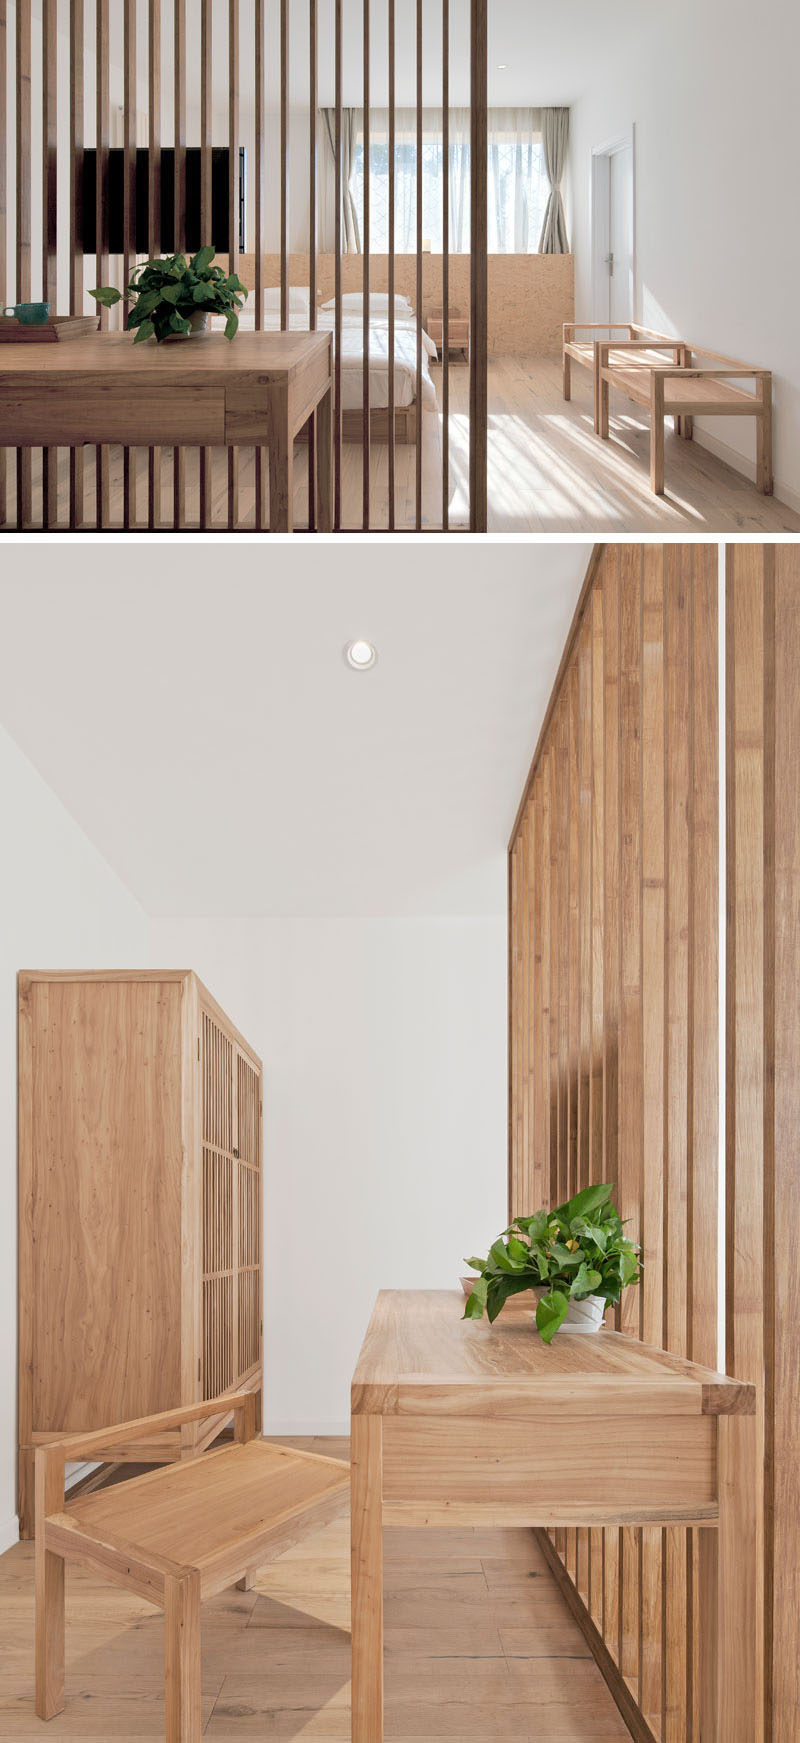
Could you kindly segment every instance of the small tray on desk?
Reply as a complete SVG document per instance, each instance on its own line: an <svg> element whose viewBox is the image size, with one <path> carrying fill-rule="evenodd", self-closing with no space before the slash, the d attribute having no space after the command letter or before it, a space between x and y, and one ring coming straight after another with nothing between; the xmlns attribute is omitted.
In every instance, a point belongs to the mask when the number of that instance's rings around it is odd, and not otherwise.
<svg viewBox="0 0 800 1743"><path fill-rule="evenodd" d="M1 316L0 321L0 342L25 343L49 343L76 338L97 332L99 327L99 316L52 316L44 323L33 325L24 324L15 317Z"/></svg>

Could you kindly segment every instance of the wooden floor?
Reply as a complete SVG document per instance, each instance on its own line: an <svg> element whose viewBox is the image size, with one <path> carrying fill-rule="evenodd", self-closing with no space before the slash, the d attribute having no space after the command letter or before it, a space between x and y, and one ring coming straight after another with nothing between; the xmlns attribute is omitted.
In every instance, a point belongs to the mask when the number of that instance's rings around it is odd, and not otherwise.
<svg viewBox="0 0 800 1743"><path fill-rule="evenodd" d="M529 1531L387 1530L386 1535L386 1743L440 1743L481 1739L483 1743L626 1743L629 1734ZM203 1607L204 1735L227 1743L249 1738L340 1743L349 1738L349 1549L347 1523L342 1520L286 1554L260 1576L252 1592L229 1591ZM73 1743L132 1743L163 1738L163 1618L146 1603L71 1567L67 1573L67 1703L63 1715L45 1725L33 1715L33 1545L20 1543L0 1559L0 1738L71 1738ZM292 1444L339 1455L345 1443L309 1439Z"/></svg>
<svg viewBox="0 0 800 1743"><path fill-rule="evenodd" d="M774 498L765 498L748 481L695 442L680 442L668 428L666 440L666 494L658 499L649 489L649 423L636 407L612 394L611 440L602 444L593 431L589 373L573 370L574 400L562 401L560 360L502 358L491 361L489 373L489 531L499 533L666 534L778 533L800 531L800 516ZM455 364L450 368L450 525L455 531L468 526L469 371ZM423 531L442 528L441 422L433 415L424 419ZM343 531L360 529L362 506L362 448L357 443L344 444L342 476ZM396 446L396 528L414 529L416 508L415 447ZM374 531L388 527L388 447L375 443L371 453L371 518ZM239 523L243 530L255 530L254 451L239 450ZM224 450L214 451L211 531L227 532L227 468ZM295 467L295 524L298 530L308 527L306 450L298 446ZM122 450L111 450L111 530L122 527ZM146 530L148 491L146 450L137 450L136 530ZM197 451L187 453L186 526L198 528ZM172 525L172 451L162 451L162 509L158 529ZM94 449L85 449L86 527L94 526ZM67 452L61 451L59 530L67 526L68 480ZM41 526L40 455L34 453L33 528ZM15 465L9 466L8 531L15 526ZM441 398L440 367L432 371Z"/></svg>

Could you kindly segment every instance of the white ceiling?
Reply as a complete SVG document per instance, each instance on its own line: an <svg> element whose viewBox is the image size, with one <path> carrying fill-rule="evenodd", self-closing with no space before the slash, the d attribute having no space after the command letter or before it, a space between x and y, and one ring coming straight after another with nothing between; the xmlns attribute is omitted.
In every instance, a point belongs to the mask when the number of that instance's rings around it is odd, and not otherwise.
<svg viewBox="0 0 800 1743"><path fill-rule="evenodd" d="M0 581L0 718L15 740L148 912L186 916L483 914L503 911L505 846L590 553L590 545L406 540L393 542L98 545L16 548L18 572ZM368 673L352 673L343 660L343 645L358 635L376 643L379 662Z"/></svg>

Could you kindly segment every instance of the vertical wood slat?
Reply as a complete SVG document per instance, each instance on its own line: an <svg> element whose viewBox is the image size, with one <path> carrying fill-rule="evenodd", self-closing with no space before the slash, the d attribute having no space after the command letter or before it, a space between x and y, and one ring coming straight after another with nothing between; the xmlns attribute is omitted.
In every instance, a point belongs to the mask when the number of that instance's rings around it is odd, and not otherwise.
<svg viewBox="0 0 800 1743"><path fill-rule="evenodd" d="M25 301L31 297L31 194L32 190L31 31L31 0L16 0L16 109L15 113L16 141L16 300ZM17 449L17 527L30 528L32 519L32 458L31 449Z"/></svg>
<svg viewBox="0 0 800 1743"><path fill-rule="evenodd" d="M342 519L342 392L341 369L342 319L342 272L341 261L343 241L342 214L343 183L342 178L342 85L343 75L342 8L343 0L335 0L334 25L334 100L335 104L334 127L334 251L335 255L334 278L335 313L334 318L334 531L340 531Z"/></svg>
<svg viewBox="0 0 800 1743"><path fill-rule="evenodd" d="M415 527L418 532L422 527L422 305L423 283L422 267L423 211L423 0L417 0L415 45L416 49L416 376L415 395L417 411L415 427Z"/></svg>
<svg viewBox="0 0 800 1743"><path fill-rule="evenodd" d="M263 271L265 168L264 106L265 102L265 0L255 0L254 13L254 157L253 174L254 178L255 320L256 331L263 331L264 276ZM267 485L267 451L263 446L255 450L255 526L258 531L265 529Z"/></svg>
<svg viewBox="0 0 800 1743"><path fill-rule="evenodd" d="M8 162L6 125L0 127L0 294L4 306L7 299L8 253ZM7 88L8 47L7 0L0 0L0 90L5 92ZM0 445L0 526L7 525L8 450Z"/></svg>
<svg viewBox="0 0 800 1743"><path fill-rule="evenodd" d="M58 146L57 45L57 0L42 0L42 48L41 71L42 123L41 139L42 199L42 299L49 302L53 312L57 312L57 150ZM56 527L58 514L58 450L53 448L45 448L42 457L42 525L44 529ZM101 69L98 65L98 91L100 85Z"/></svg>
<svg viewBox="0 0 800 1743"><path fill-rule="evenodd" d="M512 841L515 877L510 966L515 1032L510 1052L511 1210L533 1189L552 1204L589 1179L608 1179L645 1250L644 1283L624 1301L630 1332L716 1364L717 976L718 777L716 572L713 548L605 547L590 572ZM555 1532L555 1544L587 1610L601 1629L627 1690L639 1699L643 1738L686 1740L710 1735L714 1681L706 1651L717 1581L714 1532L607 1531L603 1533ZM532 1116L534 1156L543 1150L545 1111L550 1121L548 1172L530 1175L525 1136ZM539 805L552 777L550 841L544 844ZM533 1045L535 1080L531 1117L528 1041ZM525 878L542 882L529 898Z"/></svg>
<svg viewBox="0 0 800 1743"><path fill-rule="evenodd" d="M96 283L101 286L107 282L109 270L108 231L108 198L107 187L110 141L109 0L96 0L95 56L96 60L95 123L96 167L95 229L96 235ZM101 445L95 448L95 518L98 531L109 525L109 449ZM99 306L100 330L108 330L109 311Z"/></svg>
<svg viewBox="0 0 800 1743"><path fill-rule="evenodd" d="M228 141L229 273L235 273L238 265L239 219L239 0L229 0L228 11ZM239 463L238 448L228 444L226 451L227 467L227 523L229 531L236 531L239 519Z"/></svg>
<svg viewBox="0 0 800 1743"><path fill-rule="evenodd" d="M173 0L173 125L174 147L174 222L173 247L176 252L184 252L186 247L186 0ZM185 450L179 446L173 448L173 507L172 523L175 530L183 527L185 519Z"/></svg>
<svg viewBox="0 0 800 1743"><path fill-rule="evenodd" d="M84 124L84 0L70 0L70 113L70 237L70 314L82 314L84 305L84 271L82 241L82 203ZM72 530L81 527L84 521L84 457L82 448L71 448L69 457L70 489L69 523Z"/></svg>
<svg viewBox="0 0 800 1743"><path fill-rule="evenodd" d="M137 0L124 0L123 17L123 255L122 263L123 287L128 284L135 261L136 175L137 49ZM129 530L136 524L136 452L125 446L123 450L123 530ZM128 322L123 305L123 327Z"/></svg>
<svg viewBox="0 0 800 1743"><path fill-rule="evenodd" d="M793 545L730 547L726 580L727 801L726 1236L726 1366L761 1382L756 1422L759 1505L756 1606L759 1726L756 1743L788 1743L796 1735L800 1688L796 1643L800 1444L796 1397L796 1330L800 1293L796 1242L790 1237L800 1211L796 1160L800 1039L797 998L800 952L800 815L795 770L800 721L797 674L800 657L800 561Z"/></svg>
<svg viewBox="0 0 800 1743"><path fill-rule="evenodd" d="M388 330L389 369L388 388L388 531L394 531L396 523L396 483L395 478L396 456L395 425L395 254L396 140L396 0L388 0L388 150L389 154L388 177L388 281L389 307Z"/></svg>
<svg viewBox="0 0 800 1743"><path fill-rule="evenodd" d="M290 69L289 0L280 0L280 174L281 182L280 205L280 246L281 330L287 330L289 326L288 290L289 286L289 114L290 93L289 88Z"/></svg>
<svg viewBox="0 0 800 1743"><path fill-rule="evenodd" d="M161 255L161 0L148 0L148 247L151 258ZM160 448L149 448L148 456L148 530L157 529L161 523L161 470L162 454Z"/></svg>
<svg viewBox="0 0 800 1743"><path fill-rule="evenodd" d="M363 348L362 369L362 531L368 531L370 527L370 379L369 372L371 291L371 161L370 0L362 0L363 61L362 66L363 106L363 182L364 191L363 218L362 344Z"/></svg>
<svg viewBox="0 0 800 1743"><path fill-rule="evenodd" d="M470 531L486 532L488 518L488 456L487 441L488 419L487 384L488 256L488 122L487 115L488 11L487 0L471 0L470 23L471 155L470 364L470 420L469 455Z"/></svg>
<svg viewBox="0 0 800 1743"><path fill-rule="evenodd" d="M450 518L449 509L450 483L449 393L449 310L450 278L449 174L450 130L449 118L450 90L450 0L442 0L442 210L443 230L442 255L442 531L449 531Z"/></svg>
<svg viewBox="0 0 800 1743"><path fill-rule="evenodd" d="M317 262L318 238L317 193L317 127L318 105L318 33L317 0L309 0L309 302L310 328L313 332L317 327L317 291L318 285ZM308 475L308 519L309 531L316 531L316 481L315 476L317 445L317 415L314 411L309 422Z"/></svg>
<svg viewBox="0 0 800 1743"><path fill-rule="evenodd" d="M213 0L201 0L200 63L200 105L201 247L212 243L212 49ZM212 450L204 446L199 453L199 520L201 530L211 525Z"/></svg>

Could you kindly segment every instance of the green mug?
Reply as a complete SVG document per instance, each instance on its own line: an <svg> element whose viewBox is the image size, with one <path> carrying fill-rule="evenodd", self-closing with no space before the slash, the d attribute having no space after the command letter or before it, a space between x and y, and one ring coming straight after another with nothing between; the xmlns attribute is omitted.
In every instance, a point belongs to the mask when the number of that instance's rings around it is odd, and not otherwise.
<svg viewBox="0 0 800 1743"><path fill-rule="evenodd" d="M21 324L30 325L36 325L45 324L49 318L51 306L49 302L29 302L6 306L3 310L3 316L13 315Z"/></svg>

